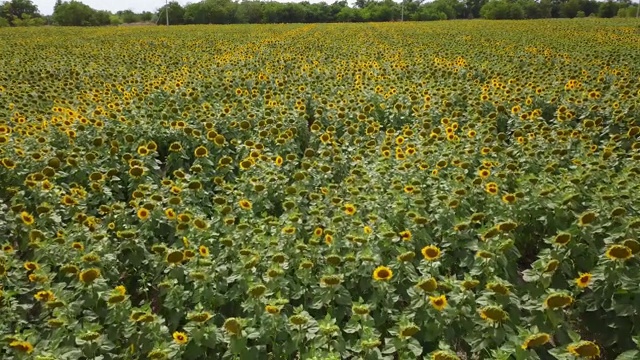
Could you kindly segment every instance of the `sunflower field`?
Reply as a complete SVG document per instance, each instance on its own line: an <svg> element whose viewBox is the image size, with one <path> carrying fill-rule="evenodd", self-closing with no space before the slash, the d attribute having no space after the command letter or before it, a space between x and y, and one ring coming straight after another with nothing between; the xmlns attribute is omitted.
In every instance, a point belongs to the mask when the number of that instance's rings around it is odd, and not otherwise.
<svg viewBox="0 0 640 360"><path fill-rule="evenodd" d="M4 29L0 30L0 359L435 359L640 359L640 22L634 19L585 19L514 22L461 21L420 23L149 27Z"/></svg>

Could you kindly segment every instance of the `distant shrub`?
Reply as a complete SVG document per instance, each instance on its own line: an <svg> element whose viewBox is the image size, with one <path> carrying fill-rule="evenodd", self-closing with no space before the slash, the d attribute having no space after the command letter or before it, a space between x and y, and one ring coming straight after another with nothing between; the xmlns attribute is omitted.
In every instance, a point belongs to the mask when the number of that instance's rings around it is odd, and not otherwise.
<svg viewBox="0 0 640 360"><path fill-rule="evenodd" d="M505 19L521 19L525 18L525 12L523 8L520 4L516 3L512 3L505 0L493 0L495 1L490 1L481 8L480 13L483 18L488 19L496 20Z"/></svg>
<svg viewBox="0 0 640 360"><path fill-rule="evenodd" d="M123 23L123 21L119 16L115 15L111 15L109 18L110 22L110 25L114 25L115 26L119 25Z"/></svg>

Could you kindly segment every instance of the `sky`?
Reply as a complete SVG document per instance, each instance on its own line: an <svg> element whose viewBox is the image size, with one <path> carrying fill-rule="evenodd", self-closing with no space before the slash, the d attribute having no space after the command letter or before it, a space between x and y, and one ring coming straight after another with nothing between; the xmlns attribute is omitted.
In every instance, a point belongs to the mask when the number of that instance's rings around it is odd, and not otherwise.
<svg viewBox="0 0 640 360"><path fill-rule="evenodd" d="M107 10L113 12L130 9L136 12L149 11L153 12L165 4L165 0L138 0L134 1L128 0L79 0L83 3L97 10ZM37 5L40 12L45 15L51 15L53 12L53 8L56 0L32 0L35 5ZM184 1L186 0L177 0L180 4L184 5L189 2L196 2L200 0Z"/></svg>
<svg viewBox="0 0 640 360"><path fill-rule="evenodd" d="M149 11L154 12L165 4L165 0L138 0L134 1L128 0L78 0L83 3L97 10L105 10L113 12L130 9L138 13L144 11ZM40 13L44 15L51 15L53 12L53 8L56 0L32 0L34 4L38 6ZM188 3L197 2L201 0L178 0L179 3L184 6ZM304 0L286 0L284 1L299 2ZM309 2L319 2L323 0L309 0ZM334 0L328 0L327 3L332 3Z"/></svg>

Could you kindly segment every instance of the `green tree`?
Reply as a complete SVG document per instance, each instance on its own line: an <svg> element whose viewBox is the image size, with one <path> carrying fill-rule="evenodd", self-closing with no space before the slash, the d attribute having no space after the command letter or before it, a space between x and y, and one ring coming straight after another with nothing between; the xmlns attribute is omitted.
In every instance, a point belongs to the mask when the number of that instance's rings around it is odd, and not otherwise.
<svg viewBox="0 0 640 360"><path fill-rule="evenodd" d="M169 25L180 25L185 23L185 9L176 1L172 1L158 10L159 17L158 22L165 25L166 19L166 14L168 9Z"/></svg>
<svg viewBox="0 0 640 360"><path fill-rule="evenodd" d="M131 10L122 10L124 11L119 11L115 14L119 16L123 23L132 23L140 21L140 19L138 15Z"/></svg>
<svg viewBox="0 0 640 360"><path fill-rule="evenodd" d="M487 3L487 0L465 0L466 16L466 17L471 18L477 18L481 16L480 11L483 6Z"/></svg>
<svg viewBox="0 0 640 360"><path fill-rule="evenodd" d="M211 23L218 24L229 24L235 22L236 4L231 0L204 0L204 8L207 13Z"/></svg>
<svg viewBox="0 0 640 360"><path fill-rule="evenodd" d="M374 3L376 1L374 0L356 0L355 2L355 6L358 8L363 9L369 5L370 3Z"/></svg>
<svg viewBox="0 0 640 360"><path fill-rule="evenodd" d="M505 19L520 19L524 18L524 11L520 5L521 4L508 2L507 0L492 0L485 4L481 9L480 13L483 18L488 19L496 20Z"/></svg>
<svg viewBox="0 0 640 360"><path fill-rule="evenodd" d="M27 19L36 18L41 16L39 12L38 7L30 0L13 0L4 2L0 7L0 17L4 18L11 23L16 22L21 25L25 21L23 15L27 15Z"/></svg>
<svg viewBox="0 0 640 360"><path fill-rule="evenodd" d="M429 21L446 20L447 16L444 12L438 11L435 7L430 4L425 5L420 7L418 11L411 17L412 20L423 21Z"/></svg>
<svg viewBox="0 0 640 360"><path fill-rule="evenodd" d="M540 0L539 4L538 5L540 13L540 17L543 18L551 18L552 16L553 4L551 0Z"/></svg>
<svg viewBox="0 0 640 360"><path fill-rule="evenodd" d="M109 25L111 22L111 14L106 11L97 11L87 5L77 1L72 0L57 5L54 10L53 19L56 24L63 26L100 26Z"/></svg>
<svg viewBox="0 0 640 360"><path fill-rule="evenodd" d="M46 20L44 18L40 17L33 17L29 14L23 13L20 18L14 18L13 21L13 25L17 27L42 26L46 24Z"/></svg>
<svg viewBox="0 0 640 360"><path fill-rule="evenodd" d="M283 4L275 2L268 2L264 4L263 11L263 23L278 23L282 22L282 18Z"/></svg>
<svg viewBox="0 0 640 360"><path fill-rule="evenodd" d="M139 14L140 21L147 22L151 21L154 15L152 12L148 11L145 11Z"/></svg>
<svg viewBox="0 0 640 360"><path fill-rule="evenodd" d="M568 2L564 3L561 7L560 15L563 17L568 18L572 18L576 17L578 12L582 9L578 0L569 0Z"/></svg>
<svg viewBox="0 0 640 360"><path fill-rule="evenodd" d="M618 9L618 4L617 4L612 1L608 1L600 4L598 14L599 17L604 18L611 18L615 16L616 16Z"/></svg>
<svg viewBox="0 0 640 360"><path fill-rule="evenodd" d="M261 23L263 20L263 3L260 1L248 0L244 0L237 5L236 16L236 21L239 23Z"/></svg>
<svg viewBox="0 0 640 360"><path fill-rule="evenodd" d="M463 17L465 9L464 10L464 5L456 0L434 0L431 4L434 8L436 12L440 12L445 14L447 19L455 19L459 17Z"/></svg>

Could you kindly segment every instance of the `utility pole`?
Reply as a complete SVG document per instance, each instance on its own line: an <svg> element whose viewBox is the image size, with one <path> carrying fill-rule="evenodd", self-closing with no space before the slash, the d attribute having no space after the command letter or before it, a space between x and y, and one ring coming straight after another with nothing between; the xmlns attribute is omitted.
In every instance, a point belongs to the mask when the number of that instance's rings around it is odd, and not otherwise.
<svg viewBox="0 0 640 360"><path fill-rule="evenodd" d="M401 9L401 22L403 22L404 12L404 4L405 0L402 0Z"/></svg>
<svg viewBox="0 0 640 360"><path fill-rule="evenodd" d="M638 4L636 14L636 18L640 17L640 0L638 2Z"/></svg>
<svg viewBox="0 0 640 360"><path fill-rule="evenodd" d="M168 9L169 11L168 6L168 0L166 0L165 12L166 14L166 25L169 26L169 18Z"/></svg>

